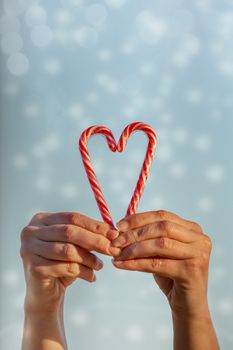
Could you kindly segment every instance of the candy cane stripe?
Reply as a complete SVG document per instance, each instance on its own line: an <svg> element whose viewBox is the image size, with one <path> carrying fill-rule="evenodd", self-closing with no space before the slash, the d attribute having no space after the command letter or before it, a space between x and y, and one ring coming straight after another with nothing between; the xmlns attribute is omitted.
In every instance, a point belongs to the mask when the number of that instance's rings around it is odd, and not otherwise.
<svg viewBox="0 0 233 350"><path fill-rule="evenodd" d="M82 134L79 140L79 148L85 170L94 194L103 219L107 223L114 227L113 221L110 214L106 201L97 179L90 157L87 147L88 139L94 135L99 134L105 137L110 150L113 151L123 152L127 144L127 142L132 133L138 131L142 131L148 136L148 145L146 154L140 173L139 178L132 197L125 216L134 214L136 211L146 183L153 160L157 142L157 138L155 133L151 126L141 122L136 122L126 126L117 145L111 130L104 126L92 126L86 129Z"/></svg>

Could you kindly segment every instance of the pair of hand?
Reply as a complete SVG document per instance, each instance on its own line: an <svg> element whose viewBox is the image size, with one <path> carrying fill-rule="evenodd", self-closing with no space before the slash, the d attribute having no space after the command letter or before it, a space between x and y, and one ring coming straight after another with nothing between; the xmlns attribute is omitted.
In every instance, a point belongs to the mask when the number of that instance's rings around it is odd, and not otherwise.
<svg viewBox="0 0 233 350"><path fill-rule="evenodd" d="M65 290L75 279L80 278L93 283L96 279L94 271L98 271L103 267L103 263L92 251L97 252L114 257L112 261L115 267L122 269L152 273L156 282L166 296L173 311L193 315L199 314L207 308L207 298L208 268L211 249L211 241L198 224L184 219L172 213L161 210L135 214L123 219L118 224L119 232L110 228L108 224L90 218L78 213L39 213L34 216L28 226L23 229L21 235L21 247L20 252L23 262L27 287L27 291L24 308L38 312L42 310L53 311L63 299Z"/></svg>

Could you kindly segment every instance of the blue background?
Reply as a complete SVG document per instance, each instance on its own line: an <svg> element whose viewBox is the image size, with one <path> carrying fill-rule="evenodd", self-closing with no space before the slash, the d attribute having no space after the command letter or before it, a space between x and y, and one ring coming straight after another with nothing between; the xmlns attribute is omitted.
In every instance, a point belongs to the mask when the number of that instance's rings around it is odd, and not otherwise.
<svg viewBox="0 0 233 350"><path fill-rule="evenodd" d="M147 1L131 0L107 0L98 2L77 0L58 1L4 0L0 4L1 66L0 172L1 305L0 344L4 349L19 349L22 337L23 321L23 303L25 292L23 269L19 254L20 232L37 211L78 211L97 219L101 218L86 177L76 143L82 131L91 124L102 124L111 128L117 140L126 124L139 120L150 124L157 133L158 147L148 182L138 210L142 211L163 209L171 211L187 219L198 222L213 241L209 283L209 303L219 339L223 349L230 350L233 346L232 326L233 322L232 242L232 215L233 175L232 162L233 52L233 4L231 0L198 0L194 1L170 0ZM116 270L108 257L102 257L106 267L97 274L97 281L94 285L78 279L67 291L65 306L65 324L69 349L89 349L94 346L98 349L133 349L140 348L168 350L172 348L172 327L169 307L151 275ZM143 160L146 147L146 137L136 134L132 136L123 154L112 154L101 137L90 139L89 147L96 171L115 221L124 216Z"/></svg>

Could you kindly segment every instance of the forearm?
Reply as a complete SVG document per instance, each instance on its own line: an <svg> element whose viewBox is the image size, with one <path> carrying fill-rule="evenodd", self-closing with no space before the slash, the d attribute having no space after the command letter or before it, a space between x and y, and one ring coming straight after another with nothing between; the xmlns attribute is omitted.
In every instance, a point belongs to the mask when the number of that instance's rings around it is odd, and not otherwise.
<svg viewBox="0 0 233 350"><path fill-rule="evenodd" d="M207 310L205 314L195 317L183 316L172 313L173 322L174 338L174 350L220 350L217 338L211 318L209 311Z"/></svg>
<svg viewBox="0 0 233 350"><path fill-rule="evenodd" d="M31 350L35 349L40 350L67 350L67 345L65 335L63 319L63 302L62 305L53 312L49 312L43 311L39 312L35 312L27 310L25 312L24 328L22 344L22 350Z"/></svg>

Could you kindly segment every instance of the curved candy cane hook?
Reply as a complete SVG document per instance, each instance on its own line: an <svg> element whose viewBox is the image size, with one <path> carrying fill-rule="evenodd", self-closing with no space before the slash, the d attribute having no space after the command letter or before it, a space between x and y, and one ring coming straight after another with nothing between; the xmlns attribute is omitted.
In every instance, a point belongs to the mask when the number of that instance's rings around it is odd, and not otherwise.
<svg viewBox="0 0 233 350"><path fill-rule="evenodd" d="M90 157L87 147L87 144L90 137L97 134L103 135L106 139L109 147L112 152L123 152L127 144L127 142L132 133L136 131L141 131L145 132L149 140L146 155L141 170L137 184L125 216L127 216L135 213L137 208L145 186L153 160L156 147L157 139L155 132L149 125L141 122L135 122L125 127L117 145L111 130L104 126L92 126L85 130L83 132L79 140L79 148L86 173L97 202L101 214L104 221L108 223L111 227L115 228L114 224L105 199L97 179Z"/></svg>

